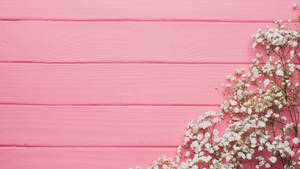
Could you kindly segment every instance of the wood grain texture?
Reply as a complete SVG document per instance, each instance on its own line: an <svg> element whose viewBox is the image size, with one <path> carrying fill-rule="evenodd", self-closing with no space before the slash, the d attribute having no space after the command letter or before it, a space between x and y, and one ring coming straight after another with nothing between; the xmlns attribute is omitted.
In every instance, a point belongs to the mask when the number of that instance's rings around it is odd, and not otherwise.
<svg viewBox="0 0 300 169"><path fill-rule="evenodd" d="M292 4L300 1L282 0L215 0L211 1L205 0L165 0L161 1L141 0L130 0L132 1L116 0L113 1L109 0L88 0L75 0L71 2L68 0L38 0L1 0L0 5L0 17L6 19L48 19L89 20L122 19L160 20L172 20L176 19L199 20L254 20L262 21L260 20L286 19L298 15L292 10Z"/></svg>
<svg viewBox="0 0 300 169"><path fill-rule="evenodd" d="M38 0L0 0L0 169L116 169L133 167L137 165L146 166L161 155L175 156L176 148L182 141L186 123L209 110L218 111L218 105L223 100L221 94L214 89L225 81L225 77L239 67L247 67L255 54L252 50L250 36L260 27L270 24L272 20L295 18L298 13L292 9L292 4L300 0L165 0L158 1L142 0Z"/></svg>
<svg viewBox="0 0 300 169"><path fill-rule="evenodd" d="M186 124L192 119L197 120L199 116L208 111L217 111L218 107L164 106L85 106L24 106L0 105L0 145L15 146L50 146L54 147L71 146L87 147L108 146L176 146L182 143Z"/></svg>
<svg viewBox="0 0 300 169"><path fill-rule="evenodd" d="M251 34L256 32L258 28L264 27L266 23L221 23L177 22L72 22L20 22L4 21L0 23L0 61L64 62L160 62L217 63L249 63L255 55L251 47Z"/></svg>
<svg viewBox="0 0 300 169"><path fill-rule="evenodd" d="M1 169L127 169L139 165L144 167L149 164L158 157L164 155L171 157L175 156L176 150L175 148L105 148L101 148L97 149L93 148L78 148L74 149L70 148L0 148L0 163Z"/></svg>
<svg viewBox="0 0 300 169"><path fill-rule="evenodd" d="M249 66L247 65L217 64L113 64L26 64L22 63L14 64L2 63L0 66L0 103L31 104L99 104L139 105L141 104L150 105L170 104L205 105L213 105L220 104L222 99L222 94L214 89L219 86L224 82L227 74L232 74L238 67Z"/></svg>

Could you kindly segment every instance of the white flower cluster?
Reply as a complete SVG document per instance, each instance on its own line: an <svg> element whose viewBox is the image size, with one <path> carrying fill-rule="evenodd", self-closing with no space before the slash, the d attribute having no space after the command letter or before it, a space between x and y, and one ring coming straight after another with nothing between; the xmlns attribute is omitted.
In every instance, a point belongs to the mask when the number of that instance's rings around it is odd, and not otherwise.
<svg viewBox="0 0 300 169"><path fill-rule="evenodd" d="M157 161L154 161L152 165L148 166L147 169L178 169L178 168L177 164L174 163L171 158L168 158L164 156L163 157L159 157ZM142 169L142 167L136 167L136 169ZM130 169L132 169L131 167Z"/></svg>
<svg viewBox="0 0 300 169"><path fill-rule="evenodd" d="M296 65L299 61L299 57L295 57L299 48L298 42L300 36L298 32L283 25L281 21L277 21L277 28L266 28L266 32L260 29L252 36L254 39L253 47L258 50L257 57L250 66L249 72L237 70L236 76L229 76L230 83L223 86L227 86L225 94L228 98L221 105L222 112L230 116L231 120L229 125L223 137L226 144L230 144L229 149L224 148L223 153L227 151L232 154L231 163L236 169L238 164L242 168L241 164L245 159L253 163L256 168L295 168L300 168L299 152L299 121L300 117L298 105L299 103L299 69Z"/></svg>
<svg viewBox="0 0 300 169"><path fill-rule="evenodd" d="M234 76L230 75L227 76L228 84L223 84L225 99L221 105L221 112L217 114L214 112L207 112L204 116L200 116L198 120L188 123L184 138L183 144L179 146L177 151L176 162L163 158L153 163L148 169L208 169L265 168L300 169L300 143L299 139L300 125L300 113L299 109L300 101L299 85L300 81L300 53L296 52L299 48L300 36L299 32L288 27L282 24L282 21L276 21L277 27L273 28L260 29L252 36L254 40L253 46L258 52L248 71L244 68L238 69ZM219 136L220 132L216 129L220 126L226 128L223 135Z"/></svg>
<svg viewBox="0 0 300 169"><path fill-rule="evenodd" d="M286 30L286 26L282 24L281 20L277 21L276 22L279 28L272 28L266 27L267 31L262 31L262 29L258 29L257 33L252 35L252 38L256 39L252 46L254 49L258 47L260 45L264 46L265 50L269 53L272 49L273 50L278 53L279 51L283 49L281 47L288 45L287 46L297 47L298 43L299 34L297 31L287 28Z"/></svg>
<svg viewBox="0 0 300 169"><path fill-rule="evenodd" d="M182 169L192 169L209 168L209 166L213 161L218 153L221 148L217 145L222 139L218 136L219 132L215 127L221 121L220 118L216 117L216 113L211 111L212 112L207 112L205 116L200 116L197 122L191 121L187 126L187 131L185 132L185 136L183 145L179 147L177 152L176 161L180 165L179 168Z"/></svg>

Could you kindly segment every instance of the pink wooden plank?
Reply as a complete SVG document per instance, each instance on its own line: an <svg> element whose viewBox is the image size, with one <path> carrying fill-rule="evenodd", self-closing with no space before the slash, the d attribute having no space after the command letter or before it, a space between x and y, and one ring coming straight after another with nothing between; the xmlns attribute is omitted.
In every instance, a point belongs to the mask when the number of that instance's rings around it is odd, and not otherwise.
<svg viewBox="0 0 300 169"><path fill-rule="evenodd" d="M0 163L1 169L19 169L17 168L26 169L127 169L130 167L135 167L136 165L145 166L149 164L159 156L166 155L166 156L175 157L176 148L96 148L78 148L74 149L70 148L0 148Z"/></svg>
<svg viewBox="0 0 300 169"><path fill-rule="evenodd" d="M25 61L58 62L187 62L210 63L241 63L250 62L255 55L251 47L251 34L256 32L258 28L266 26L266 23L210 23L188 22L130 22L26 22L13 22L0 22L0 61Z"/></svg>
<svg viewBox="0 0 300 169"><path fill-rule="evenodd" d="M127 105L144 104L148 105L157 104L192 104L211 105L220 104L223 96L214 89L223 83L227 74L231 74L239 67L249 65L221 64L122 64L30 64L18 63L14 64L4 63L0 63L0 103L43 104L116 104Z"/></svg>
<svg viewBox="0 0 300 169"><path fill-rule="evenodd" d="M215 20L272 20L276 18L281 19L285 19L296 16L296 12L291 10L293 2L299 2L299 0L245 0L241 1L237 0L215 0L211 1L205 0L165 0L161 1L141 0L130 0L132 1L116 0L113 1L109 0L88 0L76 0L72 1L66 0L38 0L1 0L0 5L0 18L19 19L62 19L85 20L110 19L130 19L155 20L186 19Z"/></svg>
<svg viewBox="0 0 300 169"><path fill-rule="evenodd" d="M192 119L197 120L199 115L212 110L217 111L218 107L162 106L92 106L24 106L2 105L0 108L0 145L37 146L129 146L176 146L181 144L186 124Z"/></svg>

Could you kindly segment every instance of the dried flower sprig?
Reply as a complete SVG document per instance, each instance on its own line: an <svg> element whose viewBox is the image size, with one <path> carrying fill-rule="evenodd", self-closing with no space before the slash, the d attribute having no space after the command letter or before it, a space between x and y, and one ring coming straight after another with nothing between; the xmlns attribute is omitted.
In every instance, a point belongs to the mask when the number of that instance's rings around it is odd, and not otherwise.
<svg viewBox="0 0 300 169"><path fill-rule="evenodd" d="M208 112L204 116L200 116L198 120L188 123L184 138L184 143L178 147L175 163L170 159L163 157L154 162L148 169L214 169L259 168L300 169L300 141L299 137L300 127L300 113L299 109L300 103L299 93L300 73L300 54L299 50L300 34L298 26L289 27L279 20L275 22L276 28L271 28L259 29L252 37L254 42L252 47L257 51L256 57L247 71L245 68L237 69L235 75L227 75L228 83L223 85L225 99L221 105L221 109L220 113ZM218 125L223 125L227 119L227 127L222 136L219 136Z"/></svg>
<svg viewBox="0 0 300 169"><path fill-rule="evenodd" d="M242 161L246 159L251 162L250 168L254 163L256 168L299 168L299 145L299 110L297 106L299 106L299 78L300 66L295 64L299 63L299 53L297 53L300 35L298 31L289 28L280 21L276 21L277 28L268 28L264 31L260 29L252 36L254 40L253 46L258 52L257 57L250 66L249 72L245 72L238 70L235 76L229 76L231 83L225 93L226 99L221 106L222 112L231 117L230 126L231 130L226 131L232 132L238 135L239 139L229 143L233 149L234 146L243 147L243 151L231 151L233 155L231 164L240 165ZM255 154L255 159L251 158Z"/></svg>

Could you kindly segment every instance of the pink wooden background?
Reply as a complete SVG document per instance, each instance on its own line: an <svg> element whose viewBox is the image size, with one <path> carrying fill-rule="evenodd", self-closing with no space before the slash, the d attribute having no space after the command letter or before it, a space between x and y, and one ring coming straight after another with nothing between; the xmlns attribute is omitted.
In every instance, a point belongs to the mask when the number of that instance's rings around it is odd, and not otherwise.
<svg viewBox="0 0 300 169"><path fill-rule="evenodd" d="M174 156L177 147L182 141L186 123L207 110L217 110L223 97L214 89L225 80L225 76L231 73L238 67L247 67L253 56L250 37L258 28L271 23L272 20L293 18L298 14L291 9L296 0L112 0L0 0L0 169L124 169L138 165L145 166L161 155Z"/></svg>

